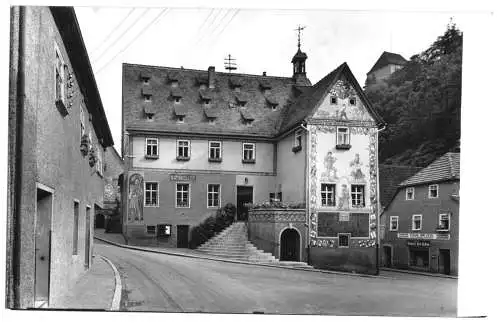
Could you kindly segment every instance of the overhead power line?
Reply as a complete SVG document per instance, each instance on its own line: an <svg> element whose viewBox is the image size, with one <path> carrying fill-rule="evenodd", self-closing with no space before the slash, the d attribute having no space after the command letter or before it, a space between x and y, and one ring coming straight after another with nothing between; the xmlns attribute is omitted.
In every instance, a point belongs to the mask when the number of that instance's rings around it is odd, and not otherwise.
<svg viewBox="0 0 500 325"><path fill-rule="evenodd" d="M230 24L236 16L239 13L240 9L237 9L233 14L229 20L226 24L219 32L216 36L214 43L216 42L218 38L225 30Z"/></svg>
<svg viewBox="0 0 500 325"><path fill-rule="evenodd" d="M151 22L147 25L124 47L114 56L109 60L102 66L97 70L96 74L98 74L102 71L121 54L129 47L142 35L162 17L165 13L169 11L169 9L167 8L161 11Z"/></svg>
<svg viewBox="0 0 500 325"><path fill-rule="evenodd" d="M232 10L226 10L226 13L224 15L219 21L216 27L212 29L210 33L207 37L211 37L214 34L224 21L227 16L228 16L231 11Z"/></svg>
<svg viewBox="0 0 500 325"><path fill-rule="evenodd" d="M94 52L104 44L111 36L112 35L119 30L119 29L123 24L132 14L136 9L137 8L132 8L128 13L114 28L112 28L110 32L103 38L101 42L90 51L92 53Z"/></svg>

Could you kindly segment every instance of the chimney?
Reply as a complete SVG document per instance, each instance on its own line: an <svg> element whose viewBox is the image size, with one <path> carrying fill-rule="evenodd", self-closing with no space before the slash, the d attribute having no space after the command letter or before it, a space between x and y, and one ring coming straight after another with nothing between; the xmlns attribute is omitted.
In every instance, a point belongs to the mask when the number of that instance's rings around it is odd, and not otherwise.
<svg viewBox="0 0 500 325"><path fill-rule="evenodd" d="M267 74L265 70L262 74L262 76L267 76Z"/></svg>
<svg viewBox="0 0 500 325"><path fill-rule="evenodd" d="M213 66L209 66L208 71L208 87L212 89L213 88L215 88L215 67Z"/></svg>

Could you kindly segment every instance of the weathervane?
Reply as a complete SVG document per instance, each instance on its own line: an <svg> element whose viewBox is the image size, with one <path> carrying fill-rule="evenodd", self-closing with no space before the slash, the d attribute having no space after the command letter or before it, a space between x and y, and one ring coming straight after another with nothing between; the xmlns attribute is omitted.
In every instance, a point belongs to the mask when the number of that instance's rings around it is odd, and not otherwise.
<svg viewBox="0 0 500 325"><path fill-rule="evenodd" d="M307 27L305 26L301 26L300 23L296 29L295 29L298 33L298 47L300 50L301 42L301 34L302 30L303 30Z"/></svg>
<svg viewBox="0 0 500 325"><path fill-rule="evenodd" d="M225 69L229 71L230 72L237 69L236 64L237 63L231 61L236 61L236 59L231 57L230 53L226 59L225 57Z"/></svg>

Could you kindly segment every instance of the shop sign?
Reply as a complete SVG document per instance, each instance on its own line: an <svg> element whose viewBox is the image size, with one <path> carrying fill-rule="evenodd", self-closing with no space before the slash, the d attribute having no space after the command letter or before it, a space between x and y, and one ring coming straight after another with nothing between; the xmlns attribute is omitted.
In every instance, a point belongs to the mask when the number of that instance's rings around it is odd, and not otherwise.
<svg viewBox="0 0 500 325"><path fill-rule="evenodd" d="M430 243L429 241L417 240L409 240L408 242L407 240L407 245L411 247L430 247Z"/></svg>
<svg viewBox="0 0 500 325"><path fill-rule="evenodd" d="M170 180L173 181L195 181L196 179L196 175L192 175L176 174L171 174L170 176Z"/></svg>
<svg viewBox="0 0 500 325"><path fill-rule="evenodd" d="M447 234L444 235L440 234L420 233L398 233L396 238L405 239L426 239L431 240L429 239L440 240L449 240L451 235Z"/></svg>
<svg viewBox="0 0 500 325"><path fill-rule="evenodd" d="M339 221L344 222L348 222L349 220L349 213L345 213L341 212L339 214Z"/></svg>

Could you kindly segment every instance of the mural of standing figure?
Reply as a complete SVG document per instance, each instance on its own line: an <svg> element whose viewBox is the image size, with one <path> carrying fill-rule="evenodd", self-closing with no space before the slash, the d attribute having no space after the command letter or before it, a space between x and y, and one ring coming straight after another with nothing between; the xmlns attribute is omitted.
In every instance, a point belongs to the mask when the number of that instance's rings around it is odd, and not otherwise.
<svg viewBox="0 0 500 325"><path fill-rule="evenodd" d="M324 159L324 165L325 171L322 173L321 178L323 180L333 180L337 179L337 170L334 166L335 162L336 162L337 158L333 156L333 152L332 151L328 151L328 152Z"/></svg>
<svg viewBox="0 0 500 325"><path fill-rule="evenodd" d="M128 219L129 222L143 222L143 215L142 211L143 203L143 179L142 175L138 174L134 174L130 177L129 188Z"/></svg>
<svg viewBox="0 0 500 325"><path fill-rule="evenodd" d="M349 209L349 193L348 189L347 184L342 184L341 194L340 195L338 199L338 208L341 209Z"/></svg>
<svg viewBox="0 0 500 325"><path fill-rule="evenodd" d="M351 174L352 178L356 181L363 181L365 180L365 176L361 169L361 168L363 164L360 160L360 158L359 153L356 153L355 156L354 160L350 162Z"/></svg>

